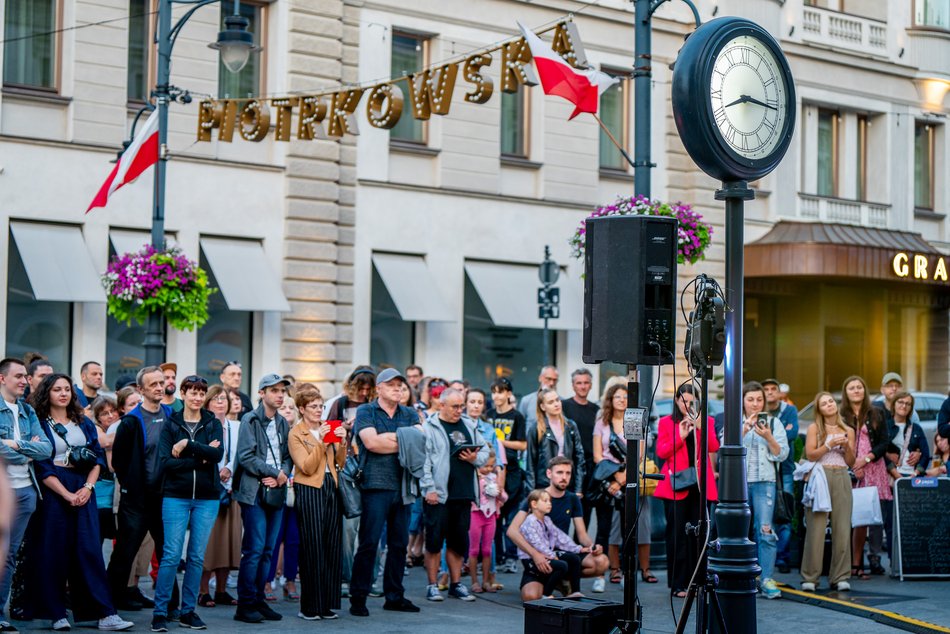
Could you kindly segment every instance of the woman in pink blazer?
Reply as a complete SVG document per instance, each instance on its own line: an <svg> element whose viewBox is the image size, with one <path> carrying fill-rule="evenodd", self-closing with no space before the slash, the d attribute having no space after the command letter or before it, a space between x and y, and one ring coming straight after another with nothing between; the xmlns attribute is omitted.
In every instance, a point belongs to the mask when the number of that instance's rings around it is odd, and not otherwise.
<svg viewBox="0 0 950 634"><path fill-rule="evenodd" d="M680 385L675 395L673 414L659 419L656 454L664 463L659 471L667 477L657 485L654 496L663 499L665 504L668 583L674 596L685 597L691 575L698 561L699 551L696 537L686 535L686 523L697 524L700 515L699 454L702 427L695 412L700 405L693 384ZM712 463L707 454L707 502L717 502L718 494ZM715 431L713 418L709 416L706 425L709 454L717 452L720 446Z"/></svg>

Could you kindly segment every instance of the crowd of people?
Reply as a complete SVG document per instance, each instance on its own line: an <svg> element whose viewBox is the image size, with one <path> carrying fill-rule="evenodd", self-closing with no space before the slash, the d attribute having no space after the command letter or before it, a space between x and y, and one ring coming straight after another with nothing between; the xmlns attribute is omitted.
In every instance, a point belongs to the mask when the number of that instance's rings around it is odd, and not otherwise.
<svg viewBox="0 0 950 634"><path fill-rule="evenodd" d="M497 377L485 391L464 381L425 376L422 368L354 368L340 393L327 400L316 385L273 372L258 379L256 405L241 389L243 374L239 362L226 363L215 383L195 374L178 381L176 363L145 367L107 393L101 364L84 363L77 383L40 357L0 360L0 453L16 504L5 565L0 573L0 632L16 632L12 619L48 619L56 631L70 630L72 622L98 621L99 629L117 631L133 627L117 610L152 609L151 631L166 632L171 621L192 629L206 628L196 608L232 607L235 620L254 624L283 618L272 606L281 576L285 601L298 602L300 619L335 619L345 597L353 616L368 617L367 597L383 596L383 610L416 613L420 608L407 598L403 580L407 568L422 567L427 578L425 600L474 602L477 594L504 591L501 574L521 573L519 593L524 602L555 594L580 595L582 578L592 579L592 593L623 581L619 552L628 532L623 513L627 450L622 418L629 401L624 378L608 380L600 404L591 401L592 374L582 367L571 374L572 395L563 398L557 393L558 370L543 367L536 388L518 401L509 378ZM867 383L857 376L845 380L840 403L826 391L816 395L816 420L808 428L798 462L799 415L773 378L743 386L742 431L752 522L750 536L757 544L762 596L780 597L773 575L793 567L789 516L776 512L782 491L793 493L795 479L806 479L804 502L807 529L801 563L802 589L815 591L822 568L826 523L831 522L830 587L846 592L850 579L885 573L881 556L892 548L893 479L915 474L945 475L950 454L950 398L944 405L933 448L915 419L913 398L895 372L883 376L880 402L872 403ZM667 584L673 596L684 597L700 553L685 527L698 521L703 502L717 503L717 453L723 441L724 418L698 419L698 390L689 382L676 388L672 413L659 419L652 441L641 441L640 452L655 455L663 481L642 483L637 537L640 581L658 583L650 568L651 498L662 500L666 521ZM882 525L852 526L853 489L875 489L884 518ZM141 592L140 577L153 579L154 597ZM705 433L709 455L699 455Z"/></svg>

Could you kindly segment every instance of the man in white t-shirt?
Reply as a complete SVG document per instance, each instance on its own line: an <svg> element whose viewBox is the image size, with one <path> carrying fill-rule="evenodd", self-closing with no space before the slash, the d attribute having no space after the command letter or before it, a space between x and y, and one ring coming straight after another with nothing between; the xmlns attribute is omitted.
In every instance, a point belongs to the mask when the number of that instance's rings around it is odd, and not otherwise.
<svg viewBox="0 0 950 634"><path fill-rule="evenodd" d="M18 359L6 358L0 362L0 455L5 463L9 486L13 489L16 503L11 526L9 548L0 576L0 632L13 632L18 631L6 619L4 610L10 591L17 554L30 518L36 508L39 488L33 469L33 461L46 459L52 456L52 445L43 431L33 408L22 399L27 385L27 372L23 362Z"/></svg>

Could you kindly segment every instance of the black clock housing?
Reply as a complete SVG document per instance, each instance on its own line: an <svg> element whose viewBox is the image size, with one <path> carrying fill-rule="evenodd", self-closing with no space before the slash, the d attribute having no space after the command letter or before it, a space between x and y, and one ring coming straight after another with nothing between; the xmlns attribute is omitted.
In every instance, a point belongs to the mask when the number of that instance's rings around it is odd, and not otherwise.
<svg viewBox="0 0 950 634"><path fill-rule="evenodd" d="M698 167L711 176L722 181L750 181L763 177L775 169L786 153L794 131L796 104L793 78L785 56L776 40L762 27L744 18L724 17L709 21L688 36L675 61L672 83L672 105L675 123L684 147ZM783 78L787 95L785 102L785 115L778 143L767 156L754 159L741 156L730 147L717 127L711 101L710 87L718 53L728 43L738 36L748 36L758 40L773 53Z"/></svg>

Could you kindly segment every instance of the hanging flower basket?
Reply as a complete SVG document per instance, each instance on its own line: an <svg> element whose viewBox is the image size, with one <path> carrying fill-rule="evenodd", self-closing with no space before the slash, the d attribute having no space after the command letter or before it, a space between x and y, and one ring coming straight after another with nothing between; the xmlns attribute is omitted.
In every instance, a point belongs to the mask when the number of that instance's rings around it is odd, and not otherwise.
<svg viewBox="0 0 950 634"><path fill-rule="evenodd" d="M162 311L170 326L178 330L192 330L205 324L208 319L208 299L215 289L209 287L207 273L195 263L184 256L179 248L168 248L160 251L148 246L136 253L127 253L113 257L101 280L107 292L107 312L116 319L129 324L133 321L143 325L149 314Z"/></svg>
<svg viewBox="0 0 950 634"><path fill-rule="evenodd" d="M639 215L662 216L676 218L678 222L677 232L678 236L678 264L695 263L704 258L704 253L710 243L713 231L712 227L702 221L702 215L692 210L689 205L678 203L672 205L640 196L619 196L613 204L596 208L589 218L594 218L613 215ZM584 257L586 224L582 221L569 241L572 248L572 255L577 258Z"/></svg>

